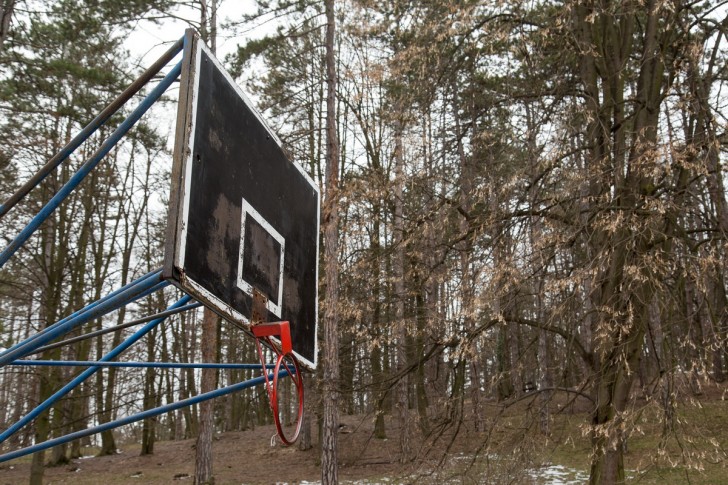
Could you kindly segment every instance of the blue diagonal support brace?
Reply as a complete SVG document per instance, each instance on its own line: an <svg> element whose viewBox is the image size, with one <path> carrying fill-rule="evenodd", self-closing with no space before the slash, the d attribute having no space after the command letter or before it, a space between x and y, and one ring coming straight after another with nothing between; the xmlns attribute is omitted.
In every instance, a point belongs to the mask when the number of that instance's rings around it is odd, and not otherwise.
<svg viewBox="0 0 728 485"><path fill-rule="evenodd" d="M252 387L263 384L266 380L261 376L196 396L145 411L88 429L79 431L12 452L0 455L0 463L40 451L84 437L138 421L170 412L188 406L236 392ZM288 371L280 371L277 376L281 378L289 376ZM267 378L271 381L274 377L271 372Z"/></svg>
<svg viewBox="0 0 728 485"><path fill-rule="evenodd" d="M63 201L81 182L100 161L134 125L141 117L162 95L181 73L182 62L180 60L129 116L122 123L103 144L96 153L83 164L80 168L30 222L0 255L0 269L12 256L30 237L37 229Z"/></svg>
<svg viewBox="0 0 728 485"><path fill-rule="evenodd" d="M9 364L15 366L47 366L70 367L105 367L128 368L162 368L185 369L201 369L205 368L216 369L251 370L260 370L264 367L260 364L222 363L185 363L163 362L117 362L95 361L73 361L51 360L16 360ZM266 364L266 369L273 369L276 364Z"/></svg>
<svg viewBox="0 0 728 485"><path fill-rule="evenodd" d="M183 47L183 38L181 38L121 94L104 109L34 175L4 203L0 205L0 219L20 201L35 187L39 184L54 170L67 159L70 155L114 114L133 96L157 74L166 65L178 54Z"/></svg>
<svg viewBox="0 0 728 485"><path fill-rule="evenodd" d="M139 279L126 287L123 291L115 292L113 297L108 297L92 304L80 311L52 325L43 331L19 343L0 354L0 367L34 352L38 348L69 332L78 326L112 311L120 307L145 296L170 284L161 280L161 272L157 271Z"/></svg>
<svg viewBox="0 0 728 485"><path fill-rule="evenodd" d="M36 407L25 416L13 424L0 435L0 443L3 442L22 427L29 423L46 410L61 398L101 368L100 366L93 366L84 371ZM167 317L163 317L154 320L148 323L103 357L100 362L107 362L112 360L135 343L155 327L163 321ZM187 294L169 308L172 309L182 306L192 299Z"/></svg>
<svg viewBox="0 0 728 485"><path fill-rule="evenodd" d="M103 303L107 300L115 297L120 293L143 281L148 278L158 274L161 270L150 272L128 284L114 291L108 295L96 301L91 303L61 320L47 327L33 336L19 342L2 352L0 352L0 358L2 358L6 353L14 350L27 343L50 331L64 322L71 318L73 318Z"/></svg>

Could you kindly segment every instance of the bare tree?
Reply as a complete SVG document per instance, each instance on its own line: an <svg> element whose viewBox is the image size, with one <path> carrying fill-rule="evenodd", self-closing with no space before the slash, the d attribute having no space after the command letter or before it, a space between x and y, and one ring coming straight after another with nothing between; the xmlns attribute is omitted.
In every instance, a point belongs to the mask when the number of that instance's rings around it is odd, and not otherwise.
<svg viewBox="0 0 728 485"><path fill-rule="evenodd" d="M324 258L326 277L325 314L323 324L323 381L322 386L323 398L323 426L321 443L322 457L322 484L329 485L338 483L338 442L337 438L339 419L339 348L338 309L339 287L338 252L338 230L339 216L338 212L339 188L339 145L337 133L336 104L336 87L337 83L335 41L335 0L325 0L327 26L325 39L327 84L326 111L326 187L323 211L324 243Z"/></svg>
<svg viewBox="0 0 728 485"><path fill-rule="evenodd" d="M211 399L200 403L199 433L196 441L195 468L195 484L199 485L208 484L214 484L212 446L212 439L214 431L214 404ZM218 324L219 318L210 308L204 308L201 341L201 357L204 362L213 362L217 359L218 337ZM220 0L211 0L208 6L208 0L200 0L201 22L200 20L202 41L207 42L214 55L216 51L217 21L217 10ZM201 393L213 391L217 386L217 369L202 369L200 387Z"/></svg>

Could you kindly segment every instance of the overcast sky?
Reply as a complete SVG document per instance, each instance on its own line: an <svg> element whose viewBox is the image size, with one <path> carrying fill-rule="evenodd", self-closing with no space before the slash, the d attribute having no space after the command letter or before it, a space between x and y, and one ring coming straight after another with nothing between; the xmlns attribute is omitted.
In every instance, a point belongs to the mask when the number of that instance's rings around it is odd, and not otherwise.
<svg viewBox="0 0 728 485"><path fill-rule="evenodd" d="M134 30L133 34L127 38L125 44L135 57L139 59L141 66L148 66L167 49L169 45L181 37L188 25L183 19L188 19L199 23L199 11L187 7L175 12L181 19L165 19L160 25L147 21L140 22ZM253 13L255 9L255 0L223 0L218 11L218 26L230 21L238 21L245 13ZM247 37L261 34L273 28L271 24L235 38L218 37L217 48L217 56L220 60L235 50L238 45Z"/></svg>

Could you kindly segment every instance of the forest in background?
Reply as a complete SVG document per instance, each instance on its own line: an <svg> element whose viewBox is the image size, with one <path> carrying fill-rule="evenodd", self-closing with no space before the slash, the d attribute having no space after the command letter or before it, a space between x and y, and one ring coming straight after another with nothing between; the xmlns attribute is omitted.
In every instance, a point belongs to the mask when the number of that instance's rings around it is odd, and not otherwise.
<svg viewBox="0 0 728 485"><path fill-rule="evenodd" d="M307 375L307 414L301 447L315 446L310 427L323 425L322 397L335 395L339 413L368 415L374 423L374 439L397 439L403 463L416 458L419 436L433 437L467 419L485 435L477 453L489 457L492 436L504 423L485 411L487 403L513 404L533 398L532 430L548 436L558 401L577 400L590 410L580 429L591 439L591 483L624 482L624 455L644 413L653 412L663 429L656 461L679 443L669 462L697 471L705 461L725 460L724 444L701 438L678 414L708 381L723 383L728 376L728 308L725 258L728 212L722 158L726 153L726 2L693 0L559 1L440 1L432 2L348 0L335 5L335 125L338 142L338 189L322 194L338 201L337 300L326 301L329 267L321 267L320 322L335 306L337 347L334 380ZM243 42L221 61L252 96L297 162L325 189L327 141L326 11L322 2L257 1L256 10L240 18L217 19L215 11L225 0L59 0L0 0L0 199L5 199L141 72L123 43L144 22L162 23L192 10L190 23L208 43L245 36L254 26L276 25L265 34ZM6 347L162 264L171 159L169 131L148 115L0 272L0 345ZM99 372L6 444L13 449L198 393L202 375L191 370L109 370ZM76 370L4 367L0 376L0 421L4 429L73 376ZM170 319L124 356L124 360L201 361L202 311ZM119 440L141 440L143 453L153 453L154 441L193 438L199 433L199 410L194 407L97 437L103 455L115 452ZM121 120L113 118L0 225L0 237L6 245ZM240 430L272 420L263 390L253 389L216 400L213 423L217 432ZM255 345L230 325L218 321L215 359L222 362L254 362ZM121 341L127 329L103 337L45 351L44 359L96 360ZM83 331L102 329L165 309L177 296L169 289L96 321ZM81 455L80 440L36 458L35 480L42 480L43 461L56 464ZM243 380L245 371L217 372L218 386ZM512 441L529 440L529 432L507 429ZM397 420L396 437L386 425L388 415ZM164 109L176 110L173 92ZM294 413L295 397L284 412Z"/></svg>

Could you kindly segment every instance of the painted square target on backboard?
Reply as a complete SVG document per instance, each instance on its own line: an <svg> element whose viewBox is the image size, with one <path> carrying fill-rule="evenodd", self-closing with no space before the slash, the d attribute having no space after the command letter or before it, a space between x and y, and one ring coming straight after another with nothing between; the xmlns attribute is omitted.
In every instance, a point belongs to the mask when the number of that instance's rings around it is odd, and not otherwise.
<svg viewBox="0 0 728 485"><path fill-rule="evenodd" d="M320 197L318 187L299 165L289 160L279 140L231 77L203 44L188 32L181 82L164 274L182 289L232 322L248 328L253 314L253 294L265 303L263 321L289 321L294 351L305 368L316 368L318 245Z"/></svg>

